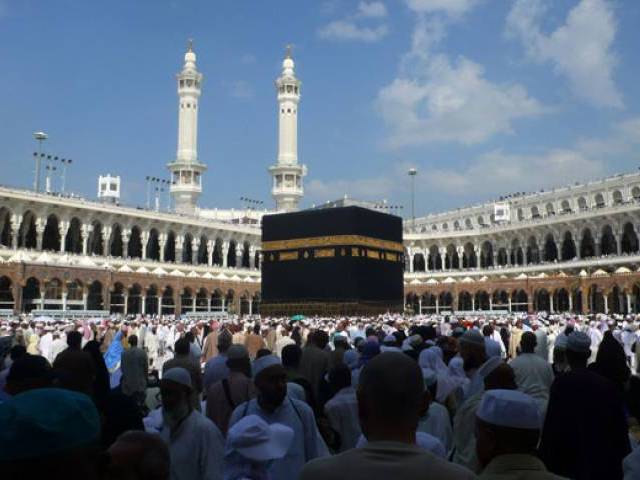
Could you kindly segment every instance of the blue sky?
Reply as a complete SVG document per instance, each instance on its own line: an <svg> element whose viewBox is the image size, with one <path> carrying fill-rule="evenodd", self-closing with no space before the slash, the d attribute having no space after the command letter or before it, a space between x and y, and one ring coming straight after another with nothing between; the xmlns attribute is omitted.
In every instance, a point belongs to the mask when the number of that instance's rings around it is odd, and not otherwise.
<svg viewBox="0 0 640 480"><path fill-rule="evenodd" d="M144 204L144 176L166 176L165 164L175 155L177 119L176 74L180 69L187 39L193 37L200 71L206 76L200 105L199 156L208 165L201 204L208 207L236 208L242 195L272 203L267 168L276 160L277 126L274 80L279 74L285 44L293 43L297 74L303 83L300 113L299 159L309 167L304 205L349 196L403 205L409 215L409 166L417 167L416 206L418 214L463 206L517 191L532 191L636 169L640 164L640 63L640 2L629 0L282 0L276 1L206 0L73 1L0 0L0 183L28 187L32 181L33 130L49 132L47 151L76 161L66 180L70 189L93 199L99 173L121 174L126 203Z"/></svg>

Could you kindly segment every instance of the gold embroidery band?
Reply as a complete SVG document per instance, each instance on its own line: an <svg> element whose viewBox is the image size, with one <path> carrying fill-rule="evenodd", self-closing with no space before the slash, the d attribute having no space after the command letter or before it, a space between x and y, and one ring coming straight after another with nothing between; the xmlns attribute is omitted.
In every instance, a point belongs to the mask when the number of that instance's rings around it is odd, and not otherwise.
<svg viewBox="0 0 640 480"><path fill-rule="evenodd" d="M296 239L275 241L262 242L262 251L273 251L320 247L343 246L355 246L377 248L396 252L403 253L403 247L402 243L385 240L377 239L370 237L358 235L337 235L331 236L312 237Z"/></svg>

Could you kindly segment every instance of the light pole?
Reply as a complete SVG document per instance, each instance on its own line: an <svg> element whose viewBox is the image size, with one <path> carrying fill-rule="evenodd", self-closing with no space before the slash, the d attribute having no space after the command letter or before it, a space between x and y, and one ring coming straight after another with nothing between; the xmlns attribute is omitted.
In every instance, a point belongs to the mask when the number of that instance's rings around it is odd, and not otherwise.
<svg viewBox="0 0 640 480"><path fill-rule="evenodd" d="M61 184L61 191L64 195L66 183L66 172L67 166L68 166L72 163L72 159L67 159L61 158L60 161L62 165Z"/></svg>
<svg viewBox="0 0 640 480"><path fill-rule="evenodd" d="M411 205L412 225L412 229L415 229L415 178L417 174L417 169L412 167L408 170L408 174L411 179Z"/></svg>
<svg viewBox="0 0 640 480"><path fill-rule="evenodd" d="M39 193L40 187L40 179L41 157L43 156L42 151L42 142L48 138L47 134L41 131L35 132L33 134L35 140L38 141L38 152L34 153L35 161L35 169L34 176L35 174L34 183L34 190Z"/></svg>

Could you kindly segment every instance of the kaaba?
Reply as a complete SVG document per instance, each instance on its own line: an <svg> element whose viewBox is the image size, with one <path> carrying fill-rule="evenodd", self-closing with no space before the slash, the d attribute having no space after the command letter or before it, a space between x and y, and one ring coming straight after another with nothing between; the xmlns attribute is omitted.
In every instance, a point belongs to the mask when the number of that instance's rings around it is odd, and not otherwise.
<svg viewBox="0 0 640 480"><path fill-rule="evenodd" d="M268 215L262 218L262 291L261 314L273 316L294 315L367 315L403 310L403 264L402 221L399 217L357 206L315 209L291 213Z"/></svg>

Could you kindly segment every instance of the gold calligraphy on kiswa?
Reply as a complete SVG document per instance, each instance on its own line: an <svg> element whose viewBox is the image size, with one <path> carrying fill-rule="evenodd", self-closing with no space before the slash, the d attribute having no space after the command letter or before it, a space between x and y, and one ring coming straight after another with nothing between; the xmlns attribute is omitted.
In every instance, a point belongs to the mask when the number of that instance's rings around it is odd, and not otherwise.
<svg viewBox="0 0 640 480"><path fill-rule="evenodd" d="M402 243L385 240L359 235L336 235L332 236L327 236L311 237L287 240L267 241L262 243L262 251L274 251L310 248L340 246L352 246L372 248L382 250L387 250L399 253L403 253L403 247Z"/></svg>

